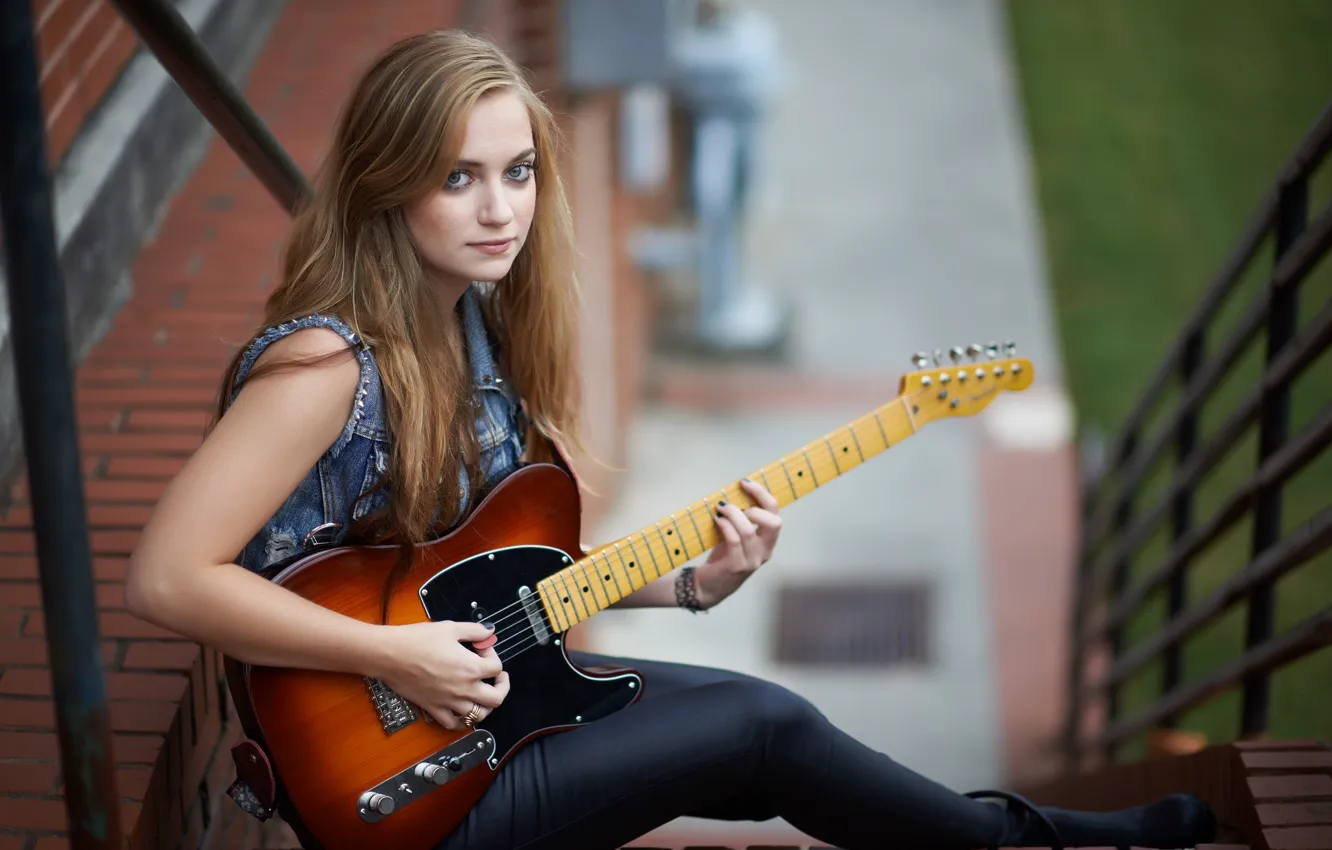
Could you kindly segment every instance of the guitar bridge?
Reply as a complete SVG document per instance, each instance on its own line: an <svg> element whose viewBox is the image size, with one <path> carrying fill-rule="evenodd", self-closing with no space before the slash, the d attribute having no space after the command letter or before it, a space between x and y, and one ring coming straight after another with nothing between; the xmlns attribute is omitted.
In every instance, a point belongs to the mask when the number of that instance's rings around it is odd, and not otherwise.
<svg viewBox="0 0 1332 850"><path fill-rule="evenodd" d="M419 719L419 715L413 706L381 681L371 677L364 677L372 701L380 717L381 726L386 733L391 734L409 725Z"/></svg>

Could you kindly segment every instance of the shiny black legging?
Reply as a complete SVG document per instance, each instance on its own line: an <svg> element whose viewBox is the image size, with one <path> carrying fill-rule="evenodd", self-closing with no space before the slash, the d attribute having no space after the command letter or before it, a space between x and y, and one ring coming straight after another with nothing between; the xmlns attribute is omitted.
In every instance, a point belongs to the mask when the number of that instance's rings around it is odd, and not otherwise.
<svg viewBox="0 0 1332 850"><path fill-rule="evenodd" d="M817 840L848 850L897 846L923 849L983 847L1003 837L1006 819L999 807L963 797L873 751L836 728L806 700L779 686L733 672L675 664L570 653L579 666L610 664L638 668L646 679L642 698L632 706L580 729L539 739L525 747L498 773L497 780L439 850L554 850L613 850L680 816L757 821L781 817Z"/></svg>

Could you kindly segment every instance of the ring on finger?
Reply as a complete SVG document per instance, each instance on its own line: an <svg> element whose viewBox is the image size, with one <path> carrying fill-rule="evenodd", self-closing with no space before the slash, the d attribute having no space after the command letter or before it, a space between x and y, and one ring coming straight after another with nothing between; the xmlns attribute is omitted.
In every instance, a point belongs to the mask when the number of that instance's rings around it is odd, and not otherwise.
<svg viewBox="0 0 1332 850"><path fill-rule="evenodd" d="M470 711L465 716L461 718L464 724L470 728L481 719L480 706L474 702Z"/></svg>

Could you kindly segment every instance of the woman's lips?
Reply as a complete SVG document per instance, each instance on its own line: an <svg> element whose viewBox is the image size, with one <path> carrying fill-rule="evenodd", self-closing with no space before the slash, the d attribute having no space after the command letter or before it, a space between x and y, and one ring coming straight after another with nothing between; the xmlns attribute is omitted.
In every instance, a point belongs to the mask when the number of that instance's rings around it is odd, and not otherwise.
<svg viewBox="0 0 1332 850"><path fill-rule="evenodd" d="M495 240L484 242L470 243L471 246L484 253L495 255L506 253L515 240L512 238L505 240Z"/></svg>

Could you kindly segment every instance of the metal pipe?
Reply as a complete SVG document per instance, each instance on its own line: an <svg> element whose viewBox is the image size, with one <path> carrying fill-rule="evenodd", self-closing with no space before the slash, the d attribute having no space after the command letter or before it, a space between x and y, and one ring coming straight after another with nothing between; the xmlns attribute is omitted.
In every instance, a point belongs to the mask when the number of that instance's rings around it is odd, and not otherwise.
<svg viewBox="0 0 1332 850"><path fill-rule="evenodd" d="M73 378L63 284L58 258L32 13L29 0L0 0L0 179L0 199L8 277L7 290L32 513L71 842L76 849L121 847L116 781L101 656L73 395Z"/></svg>
<svg viewBox="0 0 1332 850"><path fill-rule="evenodd" d="M294 213L309 188L304 176L247 102L218 66L193 30L169 0L111 0L121 15L231 149L289 213Z"/></svg>

